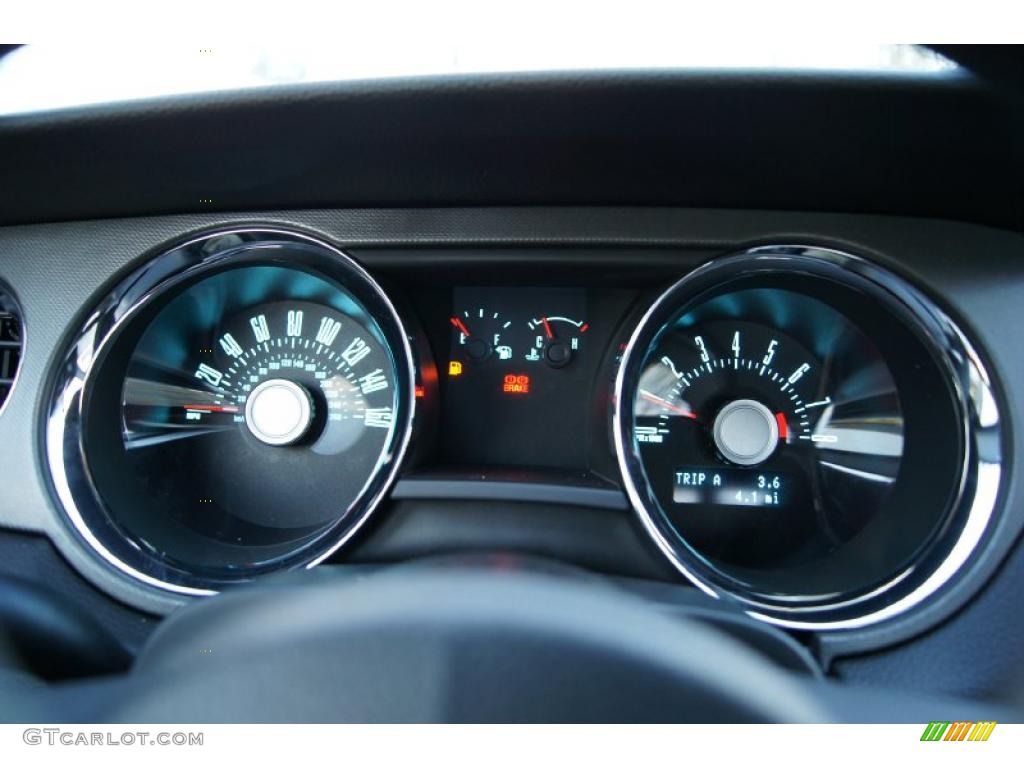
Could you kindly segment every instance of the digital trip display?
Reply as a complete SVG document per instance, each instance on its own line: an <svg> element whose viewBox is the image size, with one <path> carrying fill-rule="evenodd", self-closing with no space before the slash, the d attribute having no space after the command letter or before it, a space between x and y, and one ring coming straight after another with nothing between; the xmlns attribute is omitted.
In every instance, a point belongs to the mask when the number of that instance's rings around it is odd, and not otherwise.
<svg viewBox="0 0 1024 768"><path fill-rule="evenodd" d="M677 504L731 505L738 506L783 506L789 502L791 481L786 474L736 468L718 468L684 467L675 470L673 477L673 501Z"/></svg>

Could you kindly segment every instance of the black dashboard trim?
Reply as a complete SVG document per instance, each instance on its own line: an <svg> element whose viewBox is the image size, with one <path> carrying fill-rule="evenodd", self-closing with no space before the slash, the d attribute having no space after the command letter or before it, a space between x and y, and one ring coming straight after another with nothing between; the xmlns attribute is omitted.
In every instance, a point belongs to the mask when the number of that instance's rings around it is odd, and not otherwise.
<svg viewBox="0 0 1024 768"><path fill-rule="evenodd" d="M614 510L625 512L629 510L628 501L620 489L527 480L498 480L470 478L449 478L413 476L407 475L397 483L391 494L391 500L427 499L476 500L534 502Z"/></svg>
<svg viewBox="0 0 1024 768"><path fill-rule="evenodd" d="M1 224L212 211L360 206L620 205L757 208L930 216L1024 229L1024 210L1019 183L1024 156L1020 114L1007 94L964 71L925 74L654 70L500 74L311 84L144 100L0 118Z"/></svg>

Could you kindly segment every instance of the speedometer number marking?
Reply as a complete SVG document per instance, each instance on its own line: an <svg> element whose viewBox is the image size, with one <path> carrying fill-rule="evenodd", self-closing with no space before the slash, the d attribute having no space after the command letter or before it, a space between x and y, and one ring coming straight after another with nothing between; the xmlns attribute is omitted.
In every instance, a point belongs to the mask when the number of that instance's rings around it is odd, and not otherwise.
<svg viewBox="0 0 1024 768"><path fill-rule="evenodd" d="M209 384L214 387L218 387L220 385L223 375L220 371L202 362L195 373L195 377Z"/></svg>
<svg viewBox="0 0 1024 768"><path fill-rule="evenodd" d="M374 392L388 388L389 384L382 370L378 368L372 372L363 376L358 379L360 391L365 395Z"/></svg>
<svg viewBox="0 0 1024 768"><path fill-rule="evenodd" d="M355 337L341 354L342 359L352 368L360 361L370 354L372 350L368 344L360 337Z"/></svg>
<svg viewBox="0 0 1024 768"><path fill-rule="evenodd" d="M225 333L221 338L219 342L222 349L225 353L232 357L240 357L243 353L242 347L230 333Z"/></svg>
<svg viewBox="0 0 1024 768"><path fill-rule="evenodd" d="M267 320L265 314L261 314L250 318L250 325L253 331L257 345L263 343L270 339L270 334Z"/></svg>
<svg viewBox="0 0 1024 768"><path fill-rule="evenodd" d="M392 426L394 417L393 410L389 407L381 407L379 408L367 408L364 413L364 422L366 427L382 428L386 429Z"/></svg>
<svg viewBox="0 0 1024 768"><path fill-rule="evenodd" d="M316 337L316 341L325 346L330 346L336 338L341 328L341 322L324 316L321 320Z"/></svg>

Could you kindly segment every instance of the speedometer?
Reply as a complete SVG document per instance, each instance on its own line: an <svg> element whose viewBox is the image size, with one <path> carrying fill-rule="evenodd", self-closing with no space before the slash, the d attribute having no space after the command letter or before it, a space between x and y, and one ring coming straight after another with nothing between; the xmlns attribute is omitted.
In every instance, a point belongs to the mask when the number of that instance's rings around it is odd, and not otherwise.
<svg viewBox="0 0 1024 768"><path fill-rule="evenodd" d="M198 348L182 362L161 360L163 346L195 299L187 292L147 330L131 356L123 391L124 439L129 453L205 436L212 438L204 441L226 461L245 454L247 449L262 450L258 443L270 446L307 445L315 454L338 455L364 439L367 427L382 430L374 442L380 442L393 422L396 367L370 328L335 308L307 301L282 301L247 306L239 313L215 319L216 342ZM230 273L229 280L289 279L275 267L251 267ZM203 290L216 289L209 282Z"/></svg>
<svg viewBox="0 0 1024 768"><path fill-rule="evenodd" d="M55 397L47 444L56 487L71 520L102 558L145 583L179 592L208 591L270 571L318 562L348 539L367 517L394 478L410 433L414 374L407 336L384 293L359 266L331 246L294 233L248 230L206 236L163 254L127 278L90 319L69 359Z"/></svg>
<svg viewBox="0 0 1024 768"><path fill-rule="evenodd" d="M965 560L987 527L999 474L998 423L994 401L976 354L948 317L902 280L861 260L821 249L766 248L712 262L676 284L653 305L627 347L617 381L615 439L630 499L659 546L683 573L708 592L735 597L765 618L791 626L850 627L881 620L931 595Z"/></svg>

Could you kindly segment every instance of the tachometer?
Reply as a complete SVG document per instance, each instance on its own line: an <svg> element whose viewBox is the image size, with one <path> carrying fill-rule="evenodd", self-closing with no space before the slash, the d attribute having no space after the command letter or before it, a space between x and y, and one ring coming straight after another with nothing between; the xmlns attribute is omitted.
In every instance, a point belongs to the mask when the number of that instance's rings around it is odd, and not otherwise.
<svg viewBox="0 0 1024 768"><path fill-rule="evenodd" d="M851 537L863 527L898 477L903 445L903 417L896 386L887 366L874 344L842 315L820 301L792 291L764 288L732 291L681 317L659 340L641 374L634 409L634 433L654 491L679 532L716 557L748 567L780 563L797 564L800 552L809 557L819 536L823 547ZM784 329L772 323L773 312L785 309ZM781 508L774 516L752 507Z"/></svg>
<svg viewBox="0 0 1024 768"><path fill-rule="evenodd" d="M772 620L795 625L850 626L877 621L922 599L937 588L931 574L963 559L993 508L972 503L980 481L987 500L998 473L998 439L979 440L980 430L997 431L994 403L976 355L953 324L917 292L893 276L858 259L827 251L797 248L769 248L713 262L680 281L657 301L633 336L624 356L617 384L616 444L630 497L648 529L679 569L707 591L733 595ZM979 424L982 406L990 423Z"/></svg>

